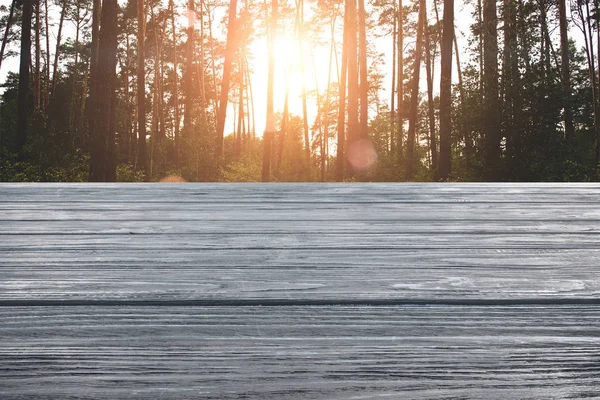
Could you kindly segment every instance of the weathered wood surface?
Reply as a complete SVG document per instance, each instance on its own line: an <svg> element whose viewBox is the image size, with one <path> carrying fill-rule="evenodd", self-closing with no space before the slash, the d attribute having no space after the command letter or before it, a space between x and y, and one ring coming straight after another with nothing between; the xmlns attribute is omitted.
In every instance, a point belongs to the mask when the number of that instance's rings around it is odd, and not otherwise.
<svg viewBox="0 0 600 400"><path fill-rule="evenodd" d="M0 398L255 398L260 399L305 398L576 398L600 396L600 206L600 184L357 184L245 184L151 185L0 184Z"/></svg>

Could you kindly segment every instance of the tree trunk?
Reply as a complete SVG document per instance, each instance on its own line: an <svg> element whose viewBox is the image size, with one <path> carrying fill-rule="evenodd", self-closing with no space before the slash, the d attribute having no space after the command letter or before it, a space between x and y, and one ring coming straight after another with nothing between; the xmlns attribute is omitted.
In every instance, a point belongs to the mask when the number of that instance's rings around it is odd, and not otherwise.
<svg viewBox="0 0 600 400"><path fill-rule="evenodd" d="M396 43L397 39L397 21L398 13L396 9L396 0L394 0L393 27L393 31L392 35L393 39L392 64L391 91L391 98L390 121L390 128L389 149L392 154L396 154L395 153L394 137L396 133L395 127L396 113L395 101L396 95L396 73L397 47Z"/></svg>
<svg viewBox="0 0 600 400"><path fill-rule="evenodd" d="M183 136L187 141L191 140L193 127L193 117L192 115L194 91L193 84L193 79L194 41L195 15L195 0L188 0L188 21L187 31L186 54L186 65L183 78L184 82L184 92L185 96L183 122Z"/></svg>
<svg viewBox="0 0 600 400"><path fill-rule="evenodd" d="M69 128L69 134L73 137L74 132L75 116L75 112L76 92L78 79L79 75L79 71L77 67L79 58L79 41L81 29L81 19L79 18L79 14L77 14L75 39L74 48L74 63L75 67L72 75L72 79L71 98L69 110L69 120L68 124Z"/></svg>
<svg viewBox="0 0 600 400"><path fill-rule="evenodd" d="M244 89L244 67L243 54L241 54L239 58L239 65L238 100L238 118L237 122L238 126L238 133L235 144L235 154L238 159L241 155L242 141L242 128L244 117L244 101L243 97Z"/></svg>
<svg viewBox="0 0 600 400"><path fill-rule="evenodd" d="M93 0L92 19L92 31L90 55L90 67L89 82L90 92L87 111L88 131L88 139L91 140L96 136L96 126L95 122L96 116L98 96L98 85L99 79L97 70L98 62L99 40L101 11L101 0Z"/></svg>
<svg viewBox="0 0 600 400"><path fill-rule="evenodd" d="M45 10L44 15L45 29L46 41L45 39L46 47L45 72L46 74L44 82L43 105L44 110L47 110L47 106L49 101L49 95L50 73L50 35L49 31L48 10L48 0L44 0Z"/></svg>
<svg viewBox="0 0 600 400"><path fill-rule="evenodd" d="M498 96L498 48L497 25L497 13L496 0L484 0L483 20L484 64L484 132L486 148L486 160L485 176L488 181L496 181L500 179L500 163L501 151L500 144L501 140L500 125L500 104Z"/></svg>
<svg viewBox="0 0 600 400"><path fill-rule="evenodd" d="M411 84L411 97L408 134L407 138L405 168L407 180L412 180L414 173L414 166L415 142L418 113L418 100L419 90L420 68L422 52L423 34L425 19L426 5L425 0L419 0L419 13L417 29L417 35L415 51L415 56L413 70L413 78Z"/></svg>
<svg viewBox="0 0 600 400"><path fill-rule="evenodd" d="M321 162L321 181L324 182L325 178L326 170L328 159L329 137L328 139L329 131L329 114L331 87L331 71L333 63L333 58L335 46L334 47L335 20L332 18L331 41L328 68L326 100L324 108L323 146L322 150L323 152Z"/></svg>
<svg viewBox="0 0 600 400"><path fill-rule="evenodd" d="M366 14L364 0L358 0L358 11L359 21L358 25L359 29L359 60L360 82L360 125L359 136L362 138L368 138L368 88L369 90L367 63L367 52L366 29Z"/></svg>
<svg viewBox="0 0 600 400"><path fill-rule="evenodd" d="M267 92L266 125L264 133L263 143L264 147L263 152L262 182L270 182L270 173L271 155L272 139L275 131L274 110L274 86L275 64L275 43L277 32L278 8L278 0L272 0L272 8L270 28L268 39L268 69ZM232 4L236 2L236 0L232 0ZM233 28L230 24L230 28Z"/></svg>
<svg viewBox="0 0 600 400"><path fill-rule="evenodd" d="M12 0L9 13L7 20L5 31L0 49L0 69L1 71L1 67L4 53L10 31L10 29L12 25L12 20L14 13L14 11L16 0Z"/></svg>
<svg viewBox="0 0 600 400"><path fill-rule="evenodd" d="M430 28L428 23L424 30L425 38L426 68L428 107L428 118L431 158L431 168L433 172L434 181L437 181L439 176L438 165L438 159L437 144L435 130L435 118L433 92L433 79L431 53L430 45L431 41Z"/></svg>
<svg viewBox="0 0 600 400"><path fill-rule="evenodd" d="M302 83L302 102L303 124L306 170L306 179L310 181L311 147L309 136L308 111L307 110L307 95L305 71L304 41L303 40L305 31L304 28L304 0L296 0L296 9L298 48L300 55L300 71Z"/></svg>
<svg viewBox="0 0 600 400"><path fill-rule="evenodd" d="M19 83L17 105L17 125L16 148L19 161L24 161L24 147L27 141L28 130L30 109L29 69L31 58L31 30L33 7L33 0L23 0L20 55Z"/></svg>
<svg viewBox="0 0 600 400"><path fill-rule="evenodd" d="M351 0L345 0L346 8L345 6L344 27L342 53L342 59L340 76L339 81L339 108L338 113L337 136L336 173L336 180L341 182L344 178L345 166L345 124L346 120L345 116L346 108L346 88L348 65L348 54L349 32L350 31L349 24L348 5Z"/></svg>
<svg viewBox="0 0 600 400"><path fill-rule="evenodd" d="M58 29L56 40L56 44L52 74L52 78L51 95L53 101L55 97L55 91L57 78L58 64L60 52L60 47L62 36L62 30L65 17L67 9L67 0L63 0Z"/></svg>
<svg viewBox="0 0 600 400"><path fill-rule="evenodd" d="M117 29L117 13L118 7L117 0L104 0L102 6L102 20L99 39L97 73L97 94L95 115L96 135L93 139L90 163L90 181L114 181L116 176L116 161L114 152L115 140L116 82Z"/></svg>
<svg viewBox="0 0 600 400"><path fill-rule="evenodd" d="M472 165L473 151L473 145L470 133L471 130L470 125L466 124L464 118L459 127L457 127L460 131L465 144L465 162L467 170L470 170ZM456 29L454 29L454 48L456 63L460 101L460 112L463 116L465 112L465 91L463 81L460 58L456 34Z"/></svg>
<svg viewBox="0 0 600 400"><path fill-rule="evenodd" d="M360 133L359 116L359 82L357 38L357 9L356 0L349 0L347 4L348 8L348 25L349 29L348 36L348 102L348 136L347 140L348 146L348 160L352 165L354 151L353 147L357 145ZM353 165L352 171L353 175L356 172Z"/></svg>
<svg viewBox="0 0 600 400"><path fill-rule="evenodd" d="M440 104L440 160L439 165L440 171L439 175L442 180L446 181L451 173L451 133L452 129L451 120L451 105L452 49L454 34L454 0L444 0L443 30L441 47L440 51L441 55Z"/></svg>
<svg viewBox="0 0 600 400"><path fill-rule="evenodd" d="M146 10L144 0L137 0L137 21L138 25L137 40L138 51L137 58L137 107L138 119L137 123L138 127L138 145L136 169L143 171L145 180L148 179L147 160L146 129L146 109L145 104L146 94L145 71L145 38Z"/></svg>
<svg viewBox="0 0 600 400"><path fill-rule="evenodd" d="M231 69L237 46L237 25L236 20L237 0L231 0L229 7L229 15L227 33L227 38L223 71L221 86L219 106L217 117L217 132L216 155L217 159L222 160L224 153L224 131L228 101ZM276 13L277 2L273 1L273 8ZM264 165L263 167L263 180L265 177ZM268 170L267 175L268 180Z"/></svg>
<svg viewBox="0 0 600 400"><path fill-rule="evenodd" d="M398 132L396 142L396 149L398 157L398 163L402 163L403 153L403 144L404 112L404 54L403 15L403 7L402 0L399 0L398 13L398 32L397 67L397 115Z"/></svg>
<svg viewBox="0 0 600 400"><path fill-rule="evenodd" d="M566 139L572 143L574 136L573 115L571 103L570 63L569 57L568 38L565 0L559 0L558 2L561 50L561 70L564 105L564 123Z"/></svg>
<svg viewBox="0 0 600 400"><path fill-rule="evenodd" d="M180 135L179 94L178 73L177 50L177 45L174 4L173 0L169 0L169 5L172 28L172 44L173 80L174 80L172 94L174 101L174 131L175 153L175 166L180 167Z"/></svg>
<svg viewBox="0 0 600 400"><path fill-rule="evenodd" d="M41 50L40 38L41 34L40 23L40 0L36 0L35 5L35 49L34 84L34 105L35 109L39 109L41 102L41 70L40 66Z"/></svg>

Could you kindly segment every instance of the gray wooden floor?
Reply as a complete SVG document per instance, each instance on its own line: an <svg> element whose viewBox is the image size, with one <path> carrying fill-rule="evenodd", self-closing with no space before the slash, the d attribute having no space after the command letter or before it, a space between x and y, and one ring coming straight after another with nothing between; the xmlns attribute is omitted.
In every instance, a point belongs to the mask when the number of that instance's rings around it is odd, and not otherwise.
<svg viewBox="0 0 600 400"><path fill-rule="evenodd" d="M0 184L0 399L130 398L279 399L449 398L528 399L600 398L600 185L592 184L184 184Z"/></svg>

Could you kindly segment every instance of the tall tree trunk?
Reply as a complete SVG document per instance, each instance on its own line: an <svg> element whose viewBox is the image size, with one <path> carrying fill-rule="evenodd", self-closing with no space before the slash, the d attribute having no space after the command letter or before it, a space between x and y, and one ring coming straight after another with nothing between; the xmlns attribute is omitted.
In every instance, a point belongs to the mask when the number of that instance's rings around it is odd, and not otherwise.
<svg viewBox="0 0 600 400"><path fill-rule="evenodd" d="M241 154L242 142L242 128L244 117L244 103L243 99L244 87L244 67L243 54L241 54L239 58L239 64L238 101L238 121L237 119L238 127L238 133L235 144L235 155L239 158Z"/></svg>
<svg viewBox="0 0 600 400"><path fill-rule="evenodd" d="M298 48L300 55L300 70L302 85L302 102L303 124L304 144L306 168L306 179L310 181L310 174L311 146L309 136L308 111L307 110L307 95L305 71L304 38L305 31L304 28L304 0L296 0L296 9Z"/></svg>
<svg viewBox="0 0 600 400"><path fill-rule="evenodd" d="M224 153L224 131L229 93L230 78L232 63L237 47L237 24L236 20L237 0L231 0L229 7L229 15L227 31L227 38L223 71L221 86L219 106L217 117L217 132L216 155L217 159L222 160ZM273 7L276 12L277 2L274 1ZM263 168L263 179L265 177ZM268 172L267 177L268 180Z"/></svg>
<svg viewBox="0 0 600 400"><path fill-rule="evenodd" d="M394 137L396 133L395 127L396 113L395 101L396 95L396 74L397 46L396 44L398 35L397 34L398 27L397 26L397 22L398 12L396 8L396 0L394 0L393 26L392 39L393 37L392 65L391 88L391 98L390 121L390 128L389 149L392 154L396 154L395 153Z"/></svg>
<svg viewBox="0 0 600 400"><path fill-rule="evenodd" d="M431 158L431 166L433 173L434 180L437 181L439 176L438 165L438 159L437 144L435 130L435 118L433 92L433 79L431 53L431 39L429 23L428 23L424 30L425 38L426 68L428 107L428 118ZM436 46L435 42L433 46Z"/></svg>
<svg viewBox="0 0 600 400"><path fill-rule="evenodd" d="M133 158L133 148L132 135L131 135L133 123L132 117L133 111L131 106L133 102L132 102L130 90L130 77L129 73L131 64L130 59L130 43L129 32L125 31L125 42L126 46L125 51L125 64L122 70L124 91L125 104L124 106L126 115L125 116L125 126L126 136L122 138L121 143L124 143L125 148L121 152L126 154L126 159L128 164Z"/></svg>
<svg viewBox="0 0 600 400"><path fill-rule="evenodd" d="M53 101L55 97L55 91L57 78L58 64L60 52L60 47L62 36L62 30L65 17L67 10L67 0L63 0L62 5L58 28L58 31L56 39L56 44L52 74L51 97Z"/></svg>
<svg viewBox="0 0 600 400"><path fill-rule="evenodd" d="M192 114L193 106L194 89L193 84L193 76L194 72L193 68L194 52L195 7L195 0L188 0L188 21L187 31L186 54L186 65L183 78L184 82L184 92L185 96L183 122L183 137L188 141L192 138L193 122L193 118Z"/></svg>
<svg viewBox="0 0 600 400"><path fill-rule="evenodd" d="M358 153L359 149L353 149L357 144L360 132L359 117L359 82L357 38L357 7L356 0L349 0L347 4L348 6L348 25L349 29L348 44L348 133L348 160L352 165L353 159L353 154ZM353 165L352 171L353 175L356 171Z"/></svg>
<svg viewBox="0 0 600 400"><path fill-rule="evenodd" d="M12 20L13 18L16 0L12 0L6 24L5 31L0 49L0 69L1 71L1 67L5 49L12 24Z"/></svg>
<svg viewBox="0 0 600 400"><path fill-rule="evenodd" d="M45 29L46 41L45 39L46 47L45 72L46 73L44 81L43 106L44 110L47 110L47 106L49 101L49 95L50 73L50 39L49 24L48 15L49 11L48 4L48 0L44 0L45 10L44 15Z"/></svg>
<svg viewBox="0 0 600 400"><path fill-rule="evenodd" d="M115 140L116 82L117 29L117 13L118 7L117 0L104 0L102 6L102 19L99 39L97 73L97 94L95 115L96 135L93 140L90 163L90 181L114 181L116 176L116 162L114 150L115 146Z"/></svg>
<svg viewBox="0 0 600 400"><path fill-rule="evenodd" d="M72 138L74 134L75 112L76 92L79 74L78 64L79 62L79 43L81 28L81 19L79 18L79 14L77 14L76 28L74 48L75 55L74 58L74 63L75 67L72 75L72 79L71 98L69 112L69 121L68 123L70 136L71 134Z"/></svg>
<svg viewBox="0 0 600 400"><path fill-rule="evenodd" d="M451 120L451 103L452 49L454 34L454 0L444 0L443 30L441 47L440 51L441 55L440 104L440 161L439 165L440 171L439 175L442 180L446 181L451 173L451 133L452 129Z"/></svg>
<svg viewBox="0 0 600 400"><path fill-rule="evenodd" d="M255 117L255 111L253 94L252 85L249 68L246 68L246 78L249 101L248 107L249 113L248 118L251 114L252 119L251 130L250 127L250 122L249 125L249 129L252 134L252 140L256 140ZM247 58L244 64L248 65Z"/></svg>
<svg viewBox="0 0 600 400"><path fill-rule="evenodd" d="M569 57L568 36L565 0L558 0L559 21L561 48L561 68L564 108L564 123L566 139L571 143L574 137L573 115L571 103L570 63Z"/></svg>
<svg viewBox="0 0 600 400"><path fill-rule="evenodd" d="M205 67L204 63L205 59L205 46L204 23L204 10L201 5L199 15L200 13L200 53L198 65L198 79L200 91L201 104L202 124L202 128L206 130L207 128L207 119L206 108L207 110L205 79Z"/></svg>
<svg viewBox="0 0 600 400"><path fill-rule="evenodd" d="M275 64L275 44L277 32L278 8L278 0L272 0L272 8L270 28L268 39L268 69L267 92L266 124L263 141L264 146L263 153L262 178L262 182L270 182L270 177L271 151L273 134L276 131L274 117L274 86ZM234 4L237 1L233 0Z"/></svg>
<svg viewBox="0 0 600 400"><path fill-rule="evenodd" d="M368 88L369 90L367 63L367 52L366 29L366 14L364 0L358 0L358 11L359 21L358 25L359 29L359 60L360 82L360 125L359 136L363 138L368 138Z"/></svg>
<svg viewBox="0 0 600 400"><path fill-rule="evenodd" d="M215 131L216 129L217 118L218 108L218 104L217 99L220 98L219 88L217 84L216 75L215 48L214 44L214 40L212 30L212 15L205 1L202 1L206 10L208 21L209 37L211 45L210 51L211 59L211 71L212 83L214 92L214 96L210 96L213 100L213 121L215 125ZM250 86L250 80L248 80L249 84Z"/></svg>
<svg viewBox="0 0 600 400"><path fill-rule="evenodd" d="M335 45L334 39L335 27L335 19L332 18L331 27L331 41L329 58L328 69L326 100L324 108L323 147L322 149L323 153L321 161L321 181L324 182L325 180L326 169L328 161L329 143L329 115L331 87L331 72L333 64L333 60Z"/></svg>
<svg viewBox="0 0 600 400"><path fill-rule="evenodd" d="M403 23L404 18L403 13L403 5L402 0L399 0L398 13L398 38L397 61L397 88L396 92L397 96L397 118L398 130L396 142L396 149L398 157L398 163L401 164L403 156L404 118L404 46Z"/></svg>
<svg viewBox="0 0 600 400"><path fill-rule="evenodd" d="M138 25L137 40L138 51L137 58L137 108L138 118L137 122L138 128L138 147L136 168L144 172L144 180L148 179L147 160L146 127L146 109L145 105L146 95L145 70L145 39L146 17L146 10L144 0L137 0L137 21Z"/></svg>
<svg viewBox="0 0 600 400"><path fill-rule="evenodd" d="M463 116L465 112L465 100L466 98L461 67L460 56L456 34L456 27L454 30L454 50L456 62L456 67L458 78L458 82L460 101L460 112ZM465 144L465 162L467 170L470 170L472 165L473 152L473 147L472 138L470 133L471 129L470 124L465 123L464 118L458 128L460 131Z"/></svg>
<svg viewBox="0 0 600 400"><path fill-rule="evenodd" d="M496 0L484 0L483 21L484 63L484 130L486 153L485 162L486 160L485 176L488 181L496 181L500 179L500 163L501 151L500 144L501 140L500 123L500 104L498 94L498 48L497 25L497 13Z"/></svg>
<svg viewBox="0 0 600 400"><path fill-rule="evenodd" d="M350 24L348 9L348 5L351 0L345 0L344 31L343 35L342 58L341 69L339 81L339 108L338 113L337 136L336 173L336 180L341 182L344 178L345 166L345 149L346 97L346 87L348 67L348 51Z"/></svg>
<svg viewBox="0 0 600 400"><path fill-rule="evenodd" d="M410 107L409 124L406 148L406 154L405 167L407 180L412 180L414 173L414 166L415 142L418 113L418 101L419 89L420 69L422 52L423 34L425 19L426 5L425 0L419 0L419 13L417 29L417 34L413 72L413 78L411 84L411 98Z"/></svg>
<svg viewBox="0 0 600 400"><path fill-rule="evenodd" d="M29 69L31 58L31 30L33 7L33 0L23 0L21 32L20 61L18 94L17 103L17 125L16 148L19 161L24 160L24 147L27 141L30 109Z"/></svg>
<svg viewBox="0 0 600 400"><path fill-rule="evenodd" d="M287 83L289 78L289 73L286 73L286 87L284 97L283 113L282 116L281 129L279 135L278 150L276 164L276 169L280 179L282 175L281 170L281 163L283 155L287 133L289 118L289 84ZM285 72L289 72L289 70Z"/></svg>
<svg viewBox="0 0 600 400"><path fill-rule="evenodd" d="M41 37L40 18L40 0L36 0L35 5L35 49L34 84L34 105L35 109L39 109L41 104L41 65L40 67L41 50L40 35Z"/></svg>
<svg viewBox="0 0 600 400"><path fill-rule="evenodd" d="M88 103L86 120L88 121L88 138L91 142L96 135L96 126L95 122L97 107L97 102L99 98L98 93L98 85L99 79L97 69L99 60L98 59L100 26L101 14L101 0L93 0L92 17L92 31L90 55L89 80L90 93Z"/></svg>
<svg viewBox="0 0 600 400"><path fill-rule="evenodd" d="M180 136L179 93L177 51L177 44L174 3L173 0L169 0L169 5L172 29L172 40L171 47L172 45L173 79L173 87L172 94L174 102L174 131L175 153L175 164L178 168L180 164Z"/></svg>

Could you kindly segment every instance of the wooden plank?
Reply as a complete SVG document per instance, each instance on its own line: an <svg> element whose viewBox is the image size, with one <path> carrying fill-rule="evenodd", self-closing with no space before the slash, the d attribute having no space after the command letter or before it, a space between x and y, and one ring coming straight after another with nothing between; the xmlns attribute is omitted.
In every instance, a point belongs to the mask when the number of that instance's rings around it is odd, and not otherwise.
<svg viewBox="0 0 600 400"><path fill-rule="evenodd" d="M599 198L600 184L594 183L451 183L380 183L358 184L339 183L317 184L312 183L242 184L214 183L190 184L136 184L120 183L116 184L94 183L79 184L67 183L38 184L22 183L3 183L0 192L0 202L12 202L16 197L23 202L104 202L122 203L127 202L172 202L176 203L205 202L234 202L241 199L245 202L335 202L407 202L411 203L436 202L526 202L546 203L551 202L574 203L584 203L597 202Z"/></svg>
<svg viewBox="0 0 600 400"><path fill-rule="evenodd" d="M528 205L521 203L446 203L442 204L408 203L371 204L367 205L356 203L351 204L269 203L244 204L228 203L196 203L185 205L172 204L168 202L160 205L132 203L113 204L109 203L73 205L64 204L52 207L36 203L27 208L21 209L11 206L4 209L0 218L0 225L4 226L9 221L58 221L62 220L149 221L182 222L197 223L223 220L252 221L256 220L269 221L387 221L391 224L398 220L426 222L439 220L459 222L463 220L531 220L570 221L589 220L600 221L600 212L596 203L574 204L532 204Z"/></svg>
<svg viewBox="0 0 600 400"><path fill-rule="evenodd" d="M0 299L126 299L150 300L155 299L288 299L374 299L430 299L569 298L599 298L600 282L597 261L600 256L600 250L514 249L438 249L386 250L362 249L353 251L333 249L237 250L224 247L220 250L193 250L182 248L177 251L168 251L159 246L141 251L117 249L82 250L77 248L60 250L4 252L0 266Z"/></svg>
<svg viewBox="0 0 600 400"><path fill-rule="evenodd" d="M600 220L566 219L505 219L491 218L487 218L454 220L450 219L433 220L429 219L417 220L399 219L394 217L378 220L374 219L368 220L349 219L332 221L299 219L293 220L274 220L254 219L248 227L247 221L226 219L205 219L201 221L192 221L183 217L179 220L108 220L104 219L88 220L34 220L0 221L0 236L25 235L150 235L158 234L169 235L188 235L221 234L225 235L258 233L287 235L292 234L317 235L326 233L331 234L417 234L421 235L440 234L469 234L478 235L501 234L568 234L572 233L594 235L600 233Z"/></svg>
<svg viewBox="0 0 600 400"><path fill-rule="evenodd" d="M95 398L100 399L129 398L277 399L428 398L544 399L596 397L599 372L600 338L597 328L600 308L580 306L494 307L429 307L191 307L0 307L0 397L7 399Z"/></svg>

